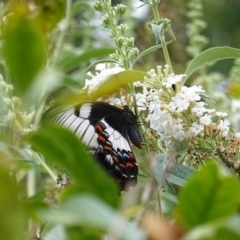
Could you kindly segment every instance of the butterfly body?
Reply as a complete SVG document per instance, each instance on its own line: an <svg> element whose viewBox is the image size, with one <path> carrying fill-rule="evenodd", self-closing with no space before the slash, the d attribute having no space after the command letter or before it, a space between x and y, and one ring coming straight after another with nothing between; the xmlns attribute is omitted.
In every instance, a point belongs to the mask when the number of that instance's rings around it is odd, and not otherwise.
<svg viewBox="0 0 240 240"><path fill-rule="evenodd" d="M127 105L122 109L116 107L102 102L83 102L83 103L63 109L52 116L54 122L67 128L74 132L76 136L80 139L93 154L100 164L116 178L120 185L122 190L128 190L130 186L134 186L137 182L138 166L130 145L132 143L139 148L142 148L144 144L142 136L138 128L137 118Z"/></svg>

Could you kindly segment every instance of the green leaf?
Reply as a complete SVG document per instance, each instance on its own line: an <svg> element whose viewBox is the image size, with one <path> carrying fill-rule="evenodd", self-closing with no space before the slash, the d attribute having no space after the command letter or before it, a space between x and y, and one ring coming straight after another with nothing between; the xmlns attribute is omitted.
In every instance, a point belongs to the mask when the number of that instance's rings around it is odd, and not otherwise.
<svg viewBox="0 0 240 240"><path fill-rule="evenodd" d="M115 207L118 205L119 201L118 193L118 188L116 184L113 179L102 170L87 153L85 148L73 133L61 127L45 123L39 130L39 131L32 136L30 140L34 147L36 149L40 152L50 161L62 167L73 177L76 185L79 190L80 191L94 194L110 204Z"/></svg>
<svg viewBox="0 0 240 240"><path fill-rule="evenodd" d="M210 163L205 166L198 172L197 172L182 190L180 194L179 201L179 205L178 210L177 217L187 228L191 228L197 226L197 225L206 223L220 218L227 217L237 212L239 206L240 200L240 196L238 190L240 189L240 185L238 179L234 176L228 174L217 166L216 164Z"/></svg>
<svg viewBox="0 0 240 240"><path fill-rule="evenodd" d="M72 196L64 202L57 208L52 208L48 211L44 211L40 213L45 220L55 224L61 224L67 226L78 226L90 228L97 230L110 231L112 239L133 240L138 240L145 239L144 234L141 230L137 228L132 224L128 222L110 206L97 197L85 194L78 195Z"/></svg>
<svg viewBox="0 0 240 240"><path fill-rule="evenodd" d="M120 72L111 76L92 93L90 94L89 98L92 99L96 99L100 97L108 96L112 94L117 92L119 88L124 87L128 84L131 83L138 81L143 81L143 79L146 74L147 73L139 71L131 70L125 70L127 71Z"/></svg>
<svg viewBox="0 0 240 240"><path fill-rule="evenodd" d="M167 159L166 154L161 154L156 157L156 159L157 163L155 171L155 176L157 180L160 184L164 186L168 183L172 183L177 185L180 186L184 186L186 182L186 178L187 180L194 172L194 170L186 166L178 164L170 164Z"/></svg>
<svg viewBox="0 0 240 240"><path fill-rule="evenodd" d="M71 52L64 53L61 57L58 64L62 68L66 71L69 71L74 68L78 66L79 66L79 64L83 62L87 62L94 58L97 58L105 56L110 54L114 52L116 50L112 48L102 48L100 49L93 49L83 52L85 53L79 54L78 54Z"/></svg>
<svg viewBox="0 0 240 240"><path fill-rule="evenodd" d="M173 142L173 146L175 147L177 153L183 153L187 151L189 144L189 140L183 139L185 140L181 141L176 140Z"/></svg>
<svg viewBox="0 0 240 240"><path fill-rule="evenodd" d="M204 224L195 227L189 231L180 239L185 240L193 240L191 239L198 240L214 240L214 239L218 240L223 239L221 240L230 239L236 239L236 240L240 239L240 231L239 227L240 223L240 216L237 215L226 218L223 218Z"/></svg>
<svg viewBox="0 0 240 240"><path fill-rule="evenodd" d="M233 48L229 47L214 47L216 48L211 48L201 53L190 62L185 72L186 76L185 81L186 82L190 75L197 70L202 67L210 63L215 62L221 60L233 58L240 58L240 49Z"/></svg>
<svg viewBox="0 0 240 240"><path fill-rule="evenodd" d="M168 182L179 186L184 186L186 183L187 178L194 172L192 169L187 167L183 165L179 165L175 164L172 168L170 173L166 172L166 178Z"/></svg>
<svg viewBox="0 0 240 240"><path fill-rule="evenodd" d="M39 71L43 66L45 61L46 53L46 45L43 32L41 26L35 21L34 21L29 17L30 13L28 9L27 3L17 1L10 9L11 16L8 17L6 22L4 25L4 32L3 51L6 61L7 66L10 73L11 79L15 90L18 94L23 95L30 85Z"/></svg>
<svg viewBox="0 0 240 240"><path fill-rule="evenodd" d="M157 45L160 39L160 37L164 36L164 23L162 23L158 25L151 23L151 27L153 31L155 36L156 43Z"/></svg>
<svg viewBox="0 0 240 240"><path fill-rule="evenodd" d="M165 186L166 182L166 177L165 173L166 165L166 154L160 154L156 156L156 168L154 173L155 175L156 180L162 185Z"/></svg>

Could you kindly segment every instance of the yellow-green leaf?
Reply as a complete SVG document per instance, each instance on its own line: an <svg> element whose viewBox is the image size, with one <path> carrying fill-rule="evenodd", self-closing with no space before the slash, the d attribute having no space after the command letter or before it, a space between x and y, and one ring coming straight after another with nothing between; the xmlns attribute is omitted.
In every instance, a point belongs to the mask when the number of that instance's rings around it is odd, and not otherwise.
<svg viewBox="0 0 240 240"><path fill-rule="evenodd" d="M115 74L111 76L92 93L90 94L89 98L92 99L96 99L100 97L106 97L112 94L117 92L119 88L124 87L128 84L131 83L138 81L143 81L143 79L146 74L147 73L139 71L131 70L128 70Z"/></svg>

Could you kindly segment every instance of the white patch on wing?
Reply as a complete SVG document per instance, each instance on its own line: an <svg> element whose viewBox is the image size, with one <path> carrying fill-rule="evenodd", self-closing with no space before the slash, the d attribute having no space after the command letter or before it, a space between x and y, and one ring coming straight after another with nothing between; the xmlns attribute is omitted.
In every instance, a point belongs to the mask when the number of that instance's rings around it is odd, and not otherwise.
<svg viewBox="0 0 240 240"><path fill-rule="evenodd" d="M130 147L129 142L122 136L120 140L119 138L119 143L123 150L124 149L127 151L132 151Z"/></svg>
<svg viewBox="0 0 240 240"><path fill-rule="evenodd" d="M81 128L81 123L85 120L83 119L78 117L74 120L76 121L73 121L71 125L69 125L69 129L73 132L75 132L80 126Z"/></svg>
<svg viewBox="0 0 240 240"><path fill-rule="evenodd" d="M115 130L113 133L114 138L117 140L119 140L122 136L119 132Z"/></svg>
<svg viewBox="0 0 240 240"><path fill-rule="evenodd" d="M97 141L97 136L94 130L94 134L89 144L88 143L88 147L95 150L96 149L100 146L99 145Z"/></svg>
<svg viewBox="0 0 240 240"><path fill-rule="evenodd" d="M74 121L78 118L77 117L75 114L70 115L68 118L67 118L65 122L62 123L63 125L64 126L68 128L69 128L69 127L72 123Z"/></svg>
<svg viewBox="0 0 240 240"><path fill-rule="evenodd" d="M117 149L123 150L123 149L127 151L131 151L131 150L130 146L128 142L123 136L118 133L119 135L118 139L115 138L114 134L110 135L108 140L112 143L113 148L117 151ZM114 133L116 132L115 130Z"/></svg>
<svg viewBox="0 0 240 240"><path fill-rule="evenodd" d="M113 160L111 156L112 155L106 155L105 160L107 160L112 166L114 164Z"/></svg>
<svg viewBox="0 0 240 240"><path fill-rule="evenodd" d="M90 124L90 121L88 120L84 120L78 128L76 132L76 136L80 139L82 138L86 130Z"/></svg>
<svg viewBox="0 0 240 240"><path fill-rule="evenodd" d="M123 150L123 149L127 151L132 151L128 142L119 132L115 130L114 130L104 119L100 121L106 126L106 129L104 131L108 133L109 137L109 139L108 139L112 144L113 148L116 150L118 149Z"/></svg>
<svg viewBox="0 0 240 240"><path fill-rule="evenodd" d="M89 144L89 143L92 139L92 138L95 134L95 130L93 126L91 125L89 125L88 128L87 128L85 133L82 139L82 140L86 145L87 147Z"/></svg>
<svg viewBox="0 0 240 240"><path fill-rule="evenodd" d="M63 124L64 121L72 114L73 114L73 109L69 109L69 110L63 113L64 114L61 113L57 115L55 119L57 120L55 121L59 124Z"/></svg>
<svg viewBox="0 0 240 240"><path fill-rule="evenodd" d="M82 105L81 106L79 110L79 116L86 119L88 118L91 112L92 106L91 108L92 104L90 103L86 103Z"/></svg>

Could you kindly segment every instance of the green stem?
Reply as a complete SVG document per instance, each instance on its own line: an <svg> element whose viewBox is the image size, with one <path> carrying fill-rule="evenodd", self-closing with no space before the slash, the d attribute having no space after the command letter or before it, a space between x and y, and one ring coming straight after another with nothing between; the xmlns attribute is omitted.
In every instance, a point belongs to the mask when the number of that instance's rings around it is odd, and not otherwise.
<svg viewBox="0 0 240 240"><path fill-rule="evenodd" d="M57 177L47 164L44 162L44 160L39 157L38 156L38 160L39 162L49 175L52 179L56 182Z"/></svg>
<svg viewBox="0 0 240 240"><path fill-rule="evenodd" d="M157 201L159 213L161 217L162 219L163 217L163 216L161 204L161 194L160 196L161 192L162 191L158 191L158 182L155 180L154 179L156 191L158 195L157 196Z"/></svg>
<svg viewBox="0 0 240 240"><path fill-rule="evenodd" d="M166 63L167 64L169 65L169 72L172 73L173 73L173 70L170 58L168 52L167 46L165 41L165 37L164 36L160 36L160 40L162 45L163 52ZM152 8L154 16L154 21L157 23L155 24L159 24L160 20L160 18L158 8L158 1L154 1L154 0L152 2Z"/></svg>
<svg viewBox="0 0 240 240"><path fill-rule="evenodd" d="M165 41L165 37L163 36L161 36L160 39L162 46L164 57L167 65L168 63L169 67L169 72L170 74L173 73L173 70L170 58L168 52L167 46Z"/></svg>
<svg viewBox="0 0 240 240"><path fill-rule="evenodd" d="M35 171L36 170L32 169L28 171L27 176L27 193L28 197L31 197L35 195L36 191L36 178Z"/></svg>
<svg viewBox="0 0 240 240"><path fill-rule="evenodd" d="M72 4L72 0L66 0L66 8L65 21L64 25L65 24L64 28L61 32L60 30L60 36L59 34L58 40L56 44L56 50L54 54L50 65L54 67L55 66L60 54L62 50L62 48L64 41L66 31L70 24L71 16Z"/></svg>
<svg viewBox="0 0 240 240"><path fill-rule="evenodd" d="M46 102L46 92L47 91L43 90L36 105L36 111L33 118L33 124L34 128L37 128L38 127L41 120L41 117L44 110L44 106Z"/></svg>
<svg viewBox="0 0 240 240"><path fill-rule="evenodd" d="M152 6L154 17L154 18L157 24L160 20L160 18L158 10L158 5L157 1L155 1L157 2L153 1Z"/></svg>

